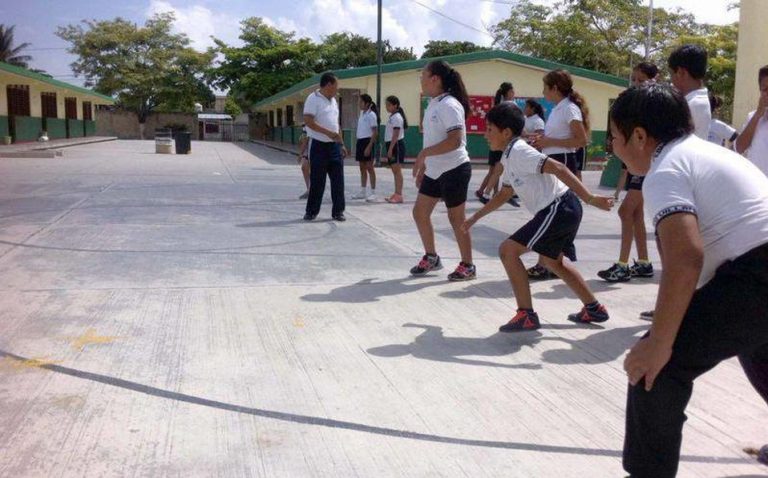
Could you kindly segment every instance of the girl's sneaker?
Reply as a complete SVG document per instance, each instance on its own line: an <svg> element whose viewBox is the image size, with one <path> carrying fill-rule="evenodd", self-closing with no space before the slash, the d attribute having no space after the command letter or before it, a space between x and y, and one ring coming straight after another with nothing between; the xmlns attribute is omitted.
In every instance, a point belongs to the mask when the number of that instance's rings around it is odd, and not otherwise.
<svg viewBox="0 0 768 478"><path fill-rule="evenodd" d="M519 308L516 314L507 324L502 325L499 329L499 331L509 333L513 332L530 331L536 330L540 328L540 322L537 314L533 311L529 312Z"/></svg>
<svg viewBox="0 0 768 478"><path fill-rule="evenodd" d="M537 264L527 270L527 275L530 280L545 280L554 279L558 278L557 275L548 270L547 268L539 264Z"/></svg>
<svg viewBox="0 0 768 478"><path fill-rule="evenodd" d="M473 265L460 262L454 272L448 275L448 279L451 281L462 281L471 280L476 278L476 267Z"/></svg>
<svg viewBox="0 0 768 478"><path fill-rule="evenodd" d="M443 268L442 264L438 255L431 256L425 254L416 266L415 266L410 269L410 273L415 276L422 276L430 272L430 271L439 270Z"/></svg>
<svg viewBox="0 0 768 478"><path fill-rule="evenodd" d="M625 282L630 280L632 276L631 270L629 266L623 266L618 263L614 263L610 268L598 272L597 275L601 278L608 282Z"/></svg>
<svg viewBox="0 0 768 478"><path fill-rule="evenodd" d="M633 265L629 267L631 276L634 277L653 277L654 273L653 267L650 262L640 263L633 261Z"/></svg>

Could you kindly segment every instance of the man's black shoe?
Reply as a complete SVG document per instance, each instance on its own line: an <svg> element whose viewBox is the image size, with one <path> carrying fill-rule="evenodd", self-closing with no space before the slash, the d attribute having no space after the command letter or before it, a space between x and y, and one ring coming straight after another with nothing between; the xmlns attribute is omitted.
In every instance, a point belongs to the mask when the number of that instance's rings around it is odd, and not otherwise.
<svg viewBox="0 0 768 478"><path fill-rule="evenodd" d="M332 219L336 221L343 222L347 220L343 214L343 213L341 214L337 214L332 216Z"/></svg>
<svg viewBox="0 0 768 478"><path fill-rule="evenodd" d="M315 219L317 215L315 214L306 213L303 218L303 220L307 221L311 221Z"/></svg>

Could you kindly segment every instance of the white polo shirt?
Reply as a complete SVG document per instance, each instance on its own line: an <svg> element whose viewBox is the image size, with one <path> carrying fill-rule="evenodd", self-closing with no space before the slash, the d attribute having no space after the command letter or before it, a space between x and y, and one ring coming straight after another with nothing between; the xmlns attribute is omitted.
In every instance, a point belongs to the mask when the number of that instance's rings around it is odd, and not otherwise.
<svg viewBox="0 0 768 478"><path fill-rule="evenodd" d="M449 94L445 93L435 98L431 99L425 112L422 126L424 149L433 146L447 139L449 133L456 130L461 130L461 142L458 148L447 153L426 157L426 176L436 180L445 172L451 170L470 160L466 148L466 132L464 108L458 100Z"/></svg>
<svg viewBox="0 0 768 478"><path fill-rule="evenodd" d="M712 118L710 123L707 140L717 145L725 146L727 141L731 141L737 131L729 125L718 119Z"/></svg>
<svg viewBox="0 0 768 478"><path fill-rule="evenodd" d="M687 102L692 116L695 129L696 136L707 141L711 117L711 110L707 88L702 88L689 92L685 97Z"/></svg>
<svg viewBox="0 0 768 478"><path fill-rule="evenodd" d="M304 104L303 115L313 116L316 123L324 128L337 133L339 132L339 111L337 101L335 97L329 99L322 94L318 89L308 96ZM324 142L332 142L334 140L323 134L307 127L307 135L313 139Z"/></svg>
<svg viewBox="0 0 768 478"><path fill-rule="evenodd" d="M545 122L539 115L535 114L531 116L525 118L524 132L530 134L536 131L545 130Z"/></svg>
<svg viewBox="0 0 768 478"><path fill-rule="evenodd" d="M517 194L522 198L523 203L530 212L534 214L545 208L569 189L555 175L543 173L542 168L548 156L536 150L521 138L512 141L507 147L501 160L503 171L502 181L504 185L512 186Z"/></svg>
<svg viewBox="0 0 768 478"><path fill-rule="evenodd" d="M758 122L751 144L745 153L746 157L753 163L768 177L768 113L766 113ZM742 133L756 112L754 111L748 114L747 120L742 128Z"/></svg>
<svg viewBox="0 0 768 478"><path fill-rule="evenodd" d="M357 129L356 134L357 139L366 139L372 137L372 130L378 127L378 120L376 114L370 108L360 114L358 121Z"/></svg>
<svg viewBox="0 0 768 478"><path fill-rule="evenodd" d="M558 139L567 139L572 137L570 124L573 120L583 122L583 116L579 107L568 98L564 98L553 108L546 122L544 130L544 135L549 138ZM569 148L554 146L541 149L543 153L547 155L569 153L575 152L576 148Z"/></svg>
<svg viewBox="0 0 768 478"><path fill-rule="evenodd" d="M704 261L697 287L702 287L713 277L717 268L726 261L734 259L756 247L768 242L768 179L749 161L734 152L701 139L692 134L665 146L653 160L643 184L643 195L647 210L652 215L655 228L665 218L675 213L686 212L696 214L704 249Z"/></svg>
<svg viewBox="0 0 768 478"><path fill-rule="evenodd" d="M402 116L399 112L394 112L390 117L386 125L384 138L386 142L391 142L393 135L394 129L400 128L399 131L397 140L399 141L403 139L405 134L404 127L404 120Z"/></svg>

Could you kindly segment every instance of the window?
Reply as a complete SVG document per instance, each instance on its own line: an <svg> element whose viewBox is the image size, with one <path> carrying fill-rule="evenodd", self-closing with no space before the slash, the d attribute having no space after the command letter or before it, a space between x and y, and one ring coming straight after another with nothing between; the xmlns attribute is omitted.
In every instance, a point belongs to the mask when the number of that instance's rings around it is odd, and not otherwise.
<svg viewBox="0 0 768 478"><path fill-rule="evenodd" d="M277 110L277 126L282 127L283 125L283 114L282 108Z"/></svg>
<svg viewBox="0 0 768 478"><path fill-rule="evenodd" d="M41 103L42 117L47 118L57 118L57 97L55 92L41 92Z"/></svg>
<svg viewBox="0 0 768 478"><path fill-rule="evenodd" d="M286 105L286 116L287 126L292 126L295 124L294 121L294 108L292 105L288 105L287 107Z"/></svg>
<svg viewBox="0 0 768 478"><path fill-rule="evenodd" d="M205 133L208 134L219 134L220 131L218 123L205 123Z"/></svg>
<svg viewBox="0 0 768 478"><path fill-rule="evenodd" d="M30 116L30 102L29 85L7 85L8 114L10 116Z"/></svg>
<svg viewBox="0 0 768 478"><path fill-rule="evenodd" d="M82 116L84 120L86 120L91 121L93 117L92 114L92 103L90 102L83 102L82 105L83 110L83 114Z"/></svg>
<svg viewBox="0 0 768 478"><path fill-rule="evenodd" d="M65 119L77 119L77 99L74 97L65 97Z"/></svg>
<svg viewBox="0 0 768 478"><path fill-rule="evenodd" d="M268 123L269 127L275 127L275 114L274 110L270 110L269 112L269 116Z"/></svg>

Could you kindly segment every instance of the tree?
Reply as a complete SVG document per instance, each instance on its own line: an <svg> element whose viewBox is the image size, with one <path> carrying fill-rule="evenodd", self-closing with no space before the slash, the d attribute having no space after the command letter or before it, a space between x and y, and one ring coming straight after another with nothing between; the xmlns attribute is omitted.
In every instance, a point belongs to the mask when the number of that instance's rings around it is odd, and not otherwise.
<svg viewBox="0 0 768 478"><path fill-rule="evenodd" d="M20 55L21 51L30 46L30 43L26 43L26 42L14 47L14 33L15 25L8 27L0 23L0 61L24 68L28 68L28 64L32 59L32 57L28 55Z"/></svg>
<svg viewBox="0 0 768 478"><path fill-rule="evenodd" d="M200 53L191 48L187 35L171 33L171 27L175 18L172 13L161 13L155 15L142 27L119 17L112 20L84 20L81 25L70 25L58 28L56 35L72 44L68 52L78 56L78 60L70 64L75 74L84 76L86 85L106 95L116 95L119 105L137 114L143 137L143 128L149 114L159 108L167 111L173 109L192 110L195 102L210 102L211 90L203 83L204 73L214 58L214 51Z"/></svg>
<svg viewBox="0 0 768 478"><path fill-rule="evenodd" d="M457 41L435 40L430 40L424 47L425 49L421 56L422 59L427 58L431 58L466 53L488 50L491 49L473 43L468 41Z"/></svg>
<svg viewBox="0 0 768 478"><path fill-rule="evenodd" d="M320 47L320 67L319 71L341 69L377 65L377 43L371 39L360 35L347 32L342 32L325 36ZM389 63L401 61L415 60L416 57L410 49L392 47L389 40L383 40L383 63Z"/></svg>
<svg viewBox="0 0 768 478"><path fill-rule="evenodd" d="M234 97L229 94L226 99L225 105L224 112L234 117L240 115L243 111Z"/></svg>

